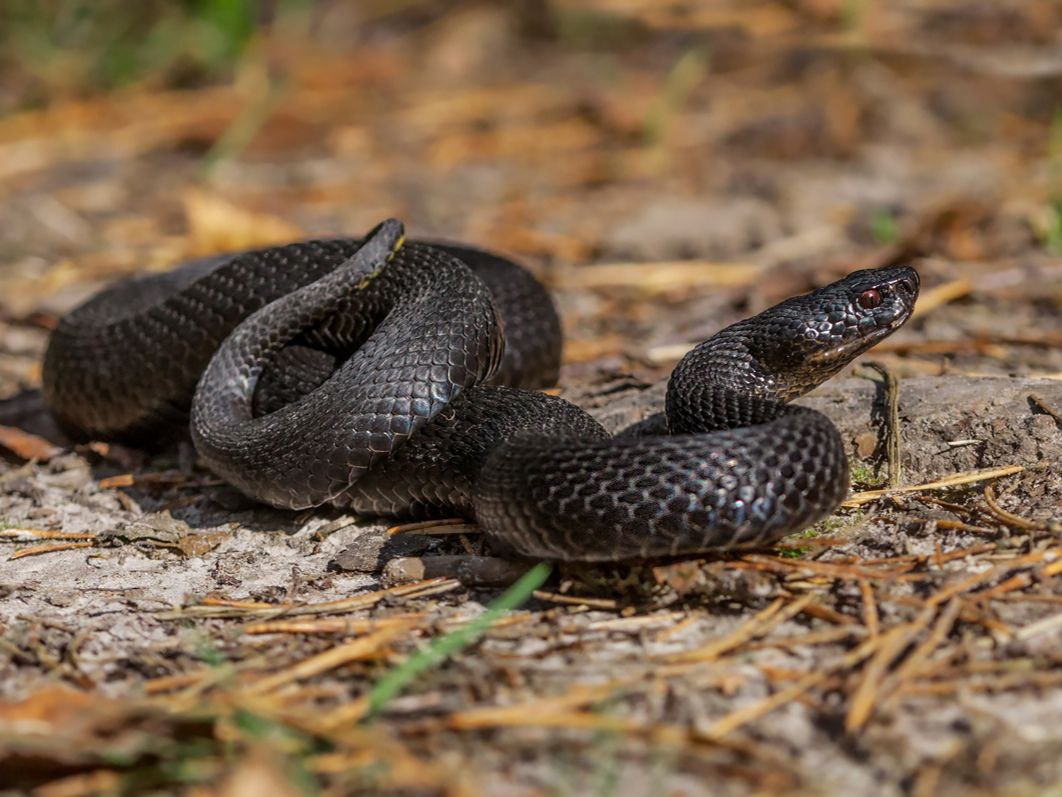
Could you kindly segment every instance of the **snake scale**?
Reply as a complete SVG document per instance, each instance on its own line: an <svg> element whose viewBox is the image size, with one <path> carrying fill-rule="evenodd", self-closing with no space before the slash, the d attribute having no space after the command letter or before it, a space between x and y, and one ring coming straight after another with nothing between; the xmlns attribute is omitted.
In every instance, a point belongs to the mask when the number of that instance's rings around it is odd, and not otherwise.
<svg viewBox="0 0 1062 797"><path fill-rule="evenodd" d="M457 514L474 519L496 552L557 560L613 561L657 558L767 543L826 516L843 500L849 484L843 439L824 414L790 403L907 321L919 292L918 274L909 266L862 270L722 330L684 356L669 379L665 410L613 438L587 413L567 401L531 389L551 385L558 374L561 339L558 317L545 290L521 267L487 252L458 246L405 242L401 223L388 219L362 239L308 241L194 261L173 271L127 281L104 290L61 319L50 340L43 367L44 396L63 429L76 439L106 439L158 447L189 429L200 458L210 469L253 499L278 507L343 506L365 515L428 518Z"/></svg>

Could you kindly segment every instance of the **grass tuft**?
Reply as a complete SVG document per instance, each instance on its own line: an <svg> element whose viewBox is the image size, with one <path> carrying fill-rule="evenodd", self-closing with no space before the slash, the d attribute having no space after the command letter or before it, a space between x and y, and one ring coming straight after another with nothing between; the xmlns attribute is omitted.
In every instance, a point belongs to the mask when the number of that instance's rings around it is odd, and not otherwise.
<svg viewBox="0 0 1062 797"><path fill-rule="evenodd" d="M850 476L850 480L853 485L857 485L861 487L871 487L878 486L884 483L884 479L879 475L877 469L873 466L865 464L851 466Z"/></svg>
<svg viewBox="0 0 1062 797"><path fill-rule="evenodd" d="M144 0L136 3L107 0L4 0L0 5L0 64L11 91L12 110L43 104L59 98L113 90L143 82L165 87L188 87L230 79L261 33L269 28L284 27L304 16L312 4L309 0L282 0L275 4L262 4L249 0Z"/></svg>
<svg viewBox="0 0 1062 797"><path fill-rule="evenodd" d="M885 246L895 244L900 238L899 225L893 213L888 210L880 209L873 214L870 219L870 230L877 244Z"/></svg>
<svg viewBox="0 0 1062 797"><path fill-rule="evenodd" d="M651 148L660 147L666 142L667 137L677 118L686 105L693 91L706 79L709 68L709 62L706 50L699 47L692 47L682 54L670 71L665 81L660 94L644 121L644 134L646 145Z"/></svg>

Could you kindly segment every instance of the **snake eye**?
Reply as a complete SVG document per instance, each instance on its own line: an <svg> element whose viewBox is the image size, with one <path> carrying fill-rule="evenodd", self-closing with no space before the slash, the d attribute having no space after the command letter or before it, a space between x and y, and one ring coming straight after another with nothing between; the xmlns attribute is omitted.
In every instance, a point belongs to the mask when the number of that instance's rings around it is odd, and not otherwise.
<svg viewBox="0 0 1062 797"><path fill-rule="evenodd" d="M868 289L860 294L857 300L859 306L865 309L873 309L879 306L882 302L882 298L879 292L873 289Z"/></svg>

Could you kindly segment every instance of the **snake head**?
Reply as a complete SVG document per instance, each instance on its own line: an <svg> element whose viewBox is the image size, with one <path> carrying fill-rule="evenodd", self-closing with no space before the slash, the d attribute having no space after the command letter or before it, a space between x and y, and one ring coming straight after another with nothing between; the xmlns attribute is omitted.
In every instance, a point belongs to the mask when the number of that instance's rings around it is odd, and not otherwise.
<svg viewBox="0 0 1062 797"><path fill-rule="evenodd" d="M799 395L833 375L848 363L902 326L912 314L920 287L919 274L908 265L856 271L833 283L810 293L789 299L761 314L754 338L757 359L768 373L786 374L772 386L778 395L787 398ZM786 346L778 346L778 340L788 341Z"/></svg>
<svg viewBox="0 0 1062 797"><path fill-rule="evenodd" d="M811 294L817 298L818 313L806 324L802 337L815 349L808 354L810 360L822 363L837 363L839 367L870 348L904 324L913 312L920 285L918 273L911 267L901 266L856 271L842 279Z"/></svg>

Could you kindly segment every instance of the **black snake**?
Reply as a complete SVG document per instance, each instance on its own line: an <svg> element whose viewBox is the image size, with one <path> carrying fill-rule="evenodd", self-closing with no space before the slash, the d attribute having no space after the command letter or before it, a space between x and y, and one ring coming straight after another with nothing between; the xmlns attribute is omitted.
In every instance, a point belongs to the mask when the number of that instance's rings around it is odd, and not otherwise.
<svg viewBox="0 0 1062 797"><path fill-rule="evenodd" d="M918 274L908 266L863 270L724 329L686 355L670 377L665 410L612 439L586 412L561 399L527 389L552 384L558 371L561 329L546 291L517 265L480 250L403 241L402 225L391 219L364 238L311 241L195 261L169 273L128 281L105 290L61 319L50 341L43 367L44 394L59 423L71 436L158 445L188 428L204 464L246 494L276 507L348 506L360 514L417 518L458 514L475 519L495 550L540 558L593 561L654 558L766 543L823 518L843 500L849 484L843 439L825 415L789 404L907 321L919 292Z"/></svg>

